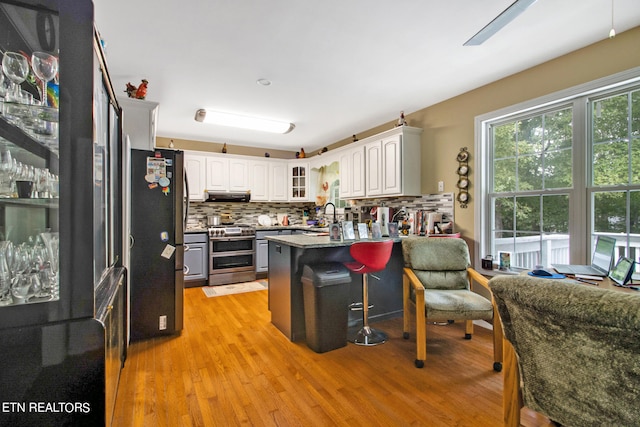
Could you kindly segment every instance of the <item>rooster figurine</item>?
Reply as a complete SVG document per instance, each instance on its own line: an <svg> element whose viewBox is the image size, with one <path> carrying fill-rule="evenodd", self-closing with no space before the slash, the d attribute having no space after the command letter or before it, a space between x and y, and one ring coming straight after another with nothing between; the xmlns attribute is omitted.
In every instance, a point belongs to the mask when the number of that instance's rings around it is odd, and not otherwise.
<svg viewBox="0 0 640 427"><path fill-rule="evenodd" d="M144 100L146 96L147 92L148 81L145 79L143 79L138 87L135 86L130 83L126 83L126 89L125 91L131 99L132 98L140 99Z"/></svg>

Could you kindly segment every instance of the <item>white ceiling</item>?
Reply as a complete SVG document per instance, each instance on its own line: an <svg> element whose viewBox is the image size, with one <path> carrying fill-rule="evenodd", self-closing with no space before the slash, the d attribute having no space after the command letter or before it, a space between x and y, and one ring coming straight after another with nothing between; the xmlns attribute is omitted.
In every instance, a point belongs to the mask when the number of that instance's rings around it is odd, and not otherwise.
<svg viewBox="0 0 640 427"><path fill-rule="evenodd" d="M482 45L466 47L462 44L511 4L513 0L329 0L315 1L293 0L94 0L97 27L106 43L107 62L116 92L123 96L126 82L138 85L143 78L149 81L147 100L160 102L157 136L288 150L303 148L309 152L398 118L400 110L410 113L559 56L607 38L611 27L612 0L540 0ZM290 121L297 126L290 134L280 135L240 130L195 122L194 115L200 107ZM640 0L614 0L614 25L618 34L640 24ZM262 77L273 82L268 88L255 83Z"/></svg>

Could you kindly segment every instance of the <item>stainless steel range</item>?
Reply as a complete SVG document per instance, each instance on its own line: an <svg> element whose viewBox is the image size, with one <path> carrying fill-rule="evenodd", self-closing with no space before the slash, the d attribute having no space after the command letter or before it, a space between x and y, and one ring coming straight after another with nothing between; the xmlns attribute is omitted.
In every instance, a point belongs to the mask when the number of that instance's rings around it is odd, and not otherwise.
<svg viewBox="0 0 640 427"><path fill-rule="evenodd" d="M234 225L232 226L217 226L208 228L209 238L209 285L220 285L252 281L256 279L255 264L256 253L255 248L255 227L248 225Z"/></svg>

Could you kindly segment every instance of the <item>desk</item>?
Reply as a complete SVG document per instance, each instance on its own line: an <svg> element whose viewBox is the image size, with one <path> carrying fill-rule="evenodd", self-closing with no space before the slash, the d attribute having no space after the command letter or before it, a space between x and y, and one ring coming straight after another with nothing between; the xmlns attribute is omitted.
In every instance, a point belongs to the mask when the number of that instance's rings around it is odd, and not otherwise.
<svg viewBox="0 0 640 427"><path fill-rule="evenodd" d="M640 397L635 393L640 387L637 375L629 372L640 363L640 344L636 343L640 336L640 292L615 286L608 277L597 286L581 283L571 279L545 279L524 275L496 277L489 282L502 317L505 335L504 343L504 375L503 414L505 426L520 426L520 408L527 399L520 387L519 363L529 365L526 394L535 407L529 407L551 417L545 410L553 402L557 422L566 422L567 417L580 424L579 415L568 415L571 410L585 411L580 405L593 407L596 415L588 414L597 419L610 418L610 425L630 425L629 418L640 419ZM554 376L557 387L543 387L544 399L539 399L540 385L549 383L548 378ZM540 373L530 371L533 357L539 362ZM520 361L516 356L515 349L506 337L514 338L520 353ZM562 389L569 386L569 377L574 393ZM534 330L529 336L521 331L527 329ZM589 399L597 401L598 405L590 404Z"/></svg>

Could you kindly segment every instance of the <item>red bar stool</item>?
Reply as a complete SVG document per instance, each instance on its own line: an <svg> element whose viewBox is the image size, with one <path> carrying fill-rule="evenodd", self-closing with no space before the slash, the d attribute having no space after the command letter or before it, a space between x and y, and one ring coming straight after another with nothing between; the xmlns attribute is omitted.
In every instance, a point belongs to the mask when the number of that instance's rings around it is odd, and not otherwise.
<svg viewBox="0 0 640 427"><path fill-rule="evenodd" d="M386 267L391 255L393 244L393 240L384 240L386 241L356 242L350 246L350 253L355 261L343 263L349 270L355 273L362 274L363 294L363 327L358 333L354 341L355 344L360 345L371 346L384 343L388 338L384 332L369 327L368 320L368 311L369 307L368 298L368 273L380 271Z"/></svg>

